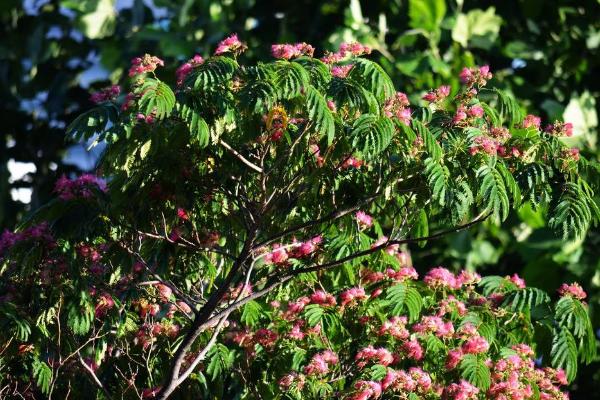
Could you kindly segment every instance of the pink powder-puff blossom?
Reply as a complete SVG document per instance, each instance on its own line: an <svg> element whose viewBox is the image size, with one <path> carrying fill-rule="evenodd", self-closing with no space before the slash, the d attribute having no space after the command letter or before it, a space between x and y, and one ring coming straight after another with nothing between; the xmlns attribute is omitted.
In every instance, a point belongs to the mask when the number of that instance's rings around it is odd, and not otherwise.
<svg viewBox="0 0 600 400"><path fill-rule="evenodd" d="M331 70L331 72L334 77L341 78L346 78L353 67L355 65L351 64L347 64L349 65L337 66L333 66Z"/></svg>
<svg viewBox="0 0 600 400"><path fill-rule="evenodd" d="M424 278L425 284L431 288L436 289L444 288L449 289L456 289L460 287L460 282L457 282L455 275L445 268L441 267L437 267L429 271Z"/></svg>
<svg viewBox="0 0 600 400"><path fill-rule="evenodd" d="M90 100L97 104L108 101L112 101L116 99L119 95L121 91L121 87L118 85L113 85L94 93L90 96Z"/></svg>
<svg viewBox="0 0 600 400"><path fill-rule="evenodd" d="M528 128L534 128L539 130L541 125L541 118L537 116L529 114L524 118L524 119L522 123L523 128L527 129Z"/></svg>
<svg viewBox="0 0 600 400"><path fill-rule="evenodd" d="M445 398L453 400L467 400L476 399L479 392L479 389L465 380L462 380L458 383L453 383L446 387L444 391Z"/></svg>
<svg viewBox="0 0 600 400"><path fill-rule="evenodd" d="M563 122L557 121L553 124L546 125L545 132L555 136L559 136L559 137L563 136L570 137L573 135L573 124L569 122L565 123Z"/></svg>
<svg viewBox="0 0 600 400"><path fill-rule="evenodd" d="M464 354L461 349L452 349L454 350L449 350L447 356L445 366L446 369L451 370L456 368L462 359Z"/></svg>
<svg viewBox="0 0 600 400"><path fill-rule="evenodd" d="M373 220L372 216L369 215L362 211L358 211L355 215L355 218L359 225L363 228L368 228L372 226L373 224Z"/></svg>
<svg viewBox="0 0 600 400"><path fill-rule="evenodd" d="M467 340L462 346L463 353L468 354L477 354L486 352L489 348L489 344L486 339L481 336L477 335Z"/></svg>
<svg viewBox="0 0 600 400"><path fill-rule="evenodd" d="M585 299L587 296L586 292L582 288L577 282L570 284L563 283L558 290L559 295L564 297L565 296L569 296L581 300Z"/></svg>
<svg viewBox="0 0 600 400"><path fill-rule="evenodd" d="M157 57L146 54L142 57L137 57L132 60L130 69L129 70L129 76L133 77L141 74L155 71L158 66L164 66L164 61Z"/></svg>
<svg viewBox="0 0 600 400"><path fill-rule="evenodd" d="M507 279L520 289L524 289L526 286L524 279L523 279L516 273L511 276L506 277L506 279Z"/></svg>
<svg viewBox="0 0 600 400"><path fill-rule="evenodd" d="M241 54L243 52L248 48L244 43L239 40L237 34L233 34L228 37L220 42L217 47L214 53L216 55L221 55L227 53Z"/></svg>
<svg viewBox="0 0 600 400"><path fill-rule="evenodd" d="M314 49L311 45L304 43L288 44L273 44L271 47L271 52L274 58L289 60L295 58L305 55L305 56L312 57L314 53Z"/></svg>
<svg viewBox="0 0 600 400"><path fill-rule="evenodd" d="M193 69L200 65L204 63L204 59L199 55L196 55L180 66L176 71L176 77L177 85L179 86L183 85L185 79Z"/></svg>
<svg viewBox="0 0 600 400"><path fill-rule="evenodd" d="M64 175L56 181L54 190L58 195L60 199L65 201L72 200L79 198L88 199L93 197L94 191L103 192L107 192L107 186L104 180L94 175L88 174L84 174L74 179L68 179Z"/></svg>
<svg viewBox="0 0 600 400"><path fill-rule="evenodd" d="M366 300L367 298L364 288L360 287L356 287L348 289L340 294L341 306L343 307L350 303Z"/></svg>
<svg viewBox="0 0 600 400"><path fill-rule="evenodd" d="M424 354L423 349L419 342L415 339L403 343L402 349L408 358L418 361L422 359Z"/></svg>

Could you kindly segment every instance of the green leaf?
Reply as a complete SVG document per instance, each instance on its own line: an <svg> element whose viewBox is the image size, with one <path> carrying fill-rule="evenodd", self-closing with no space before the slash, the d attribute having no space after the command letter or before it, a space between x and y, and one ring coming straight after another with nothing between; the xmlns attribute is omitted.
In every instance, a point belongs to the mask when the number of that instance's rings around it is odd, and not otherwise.
<svg viewBox="0 0 600 400"><path fill-rule="evenodd" d="M565 370L567 377L570 383L576 376L578 366L577 359L578 354L577 345L573 336L566 328L556 328L554 331L551 350L551 363L554 368L561 368Z"/></svg>
<svg viewBox="0 0 600 400"><path fill-rule="evenodd" d="M277 61L274 76L274 83L277 90L278 98L282 100L295 98L300 95L302 90L309 84L309 74L301 65L295 62L281 61Z"/></svg>
<svg viewBox="0 0 600 400"><path fill-rule="evenodd" d="M40 389L43 394L48 394L50 390L50 386L52 379L52 371L48 364L42 361L35 359L32 366L33 376L35 380L37 385Z"/></svg>
<svg viewBox="0 0 600 400"><path fill-rule="evenodd" d="M477 176L479 180L479 186L478 199L485 208L485 211L491 211L497 220L505 220L508 215L510 203L503 176L497 169L490 165L483 165L477 172Z"/></svg>
<svg viewBox="0 0 600 400"><path fill-rule="evenodd" d="M211 90L215 90L215 87L222 86L231 79L238 66L236 61L228 57L213 57L197 67L193 69L191 73L186 77L185 86L201 91Z"/></svg>
<svg viewBox="0 0 600 400"><path fill-rule="evenodd" d="M150 115L153 114L159 120L168 117L175 105L176 100L173 92L169 86L163 82L152 78L147 78L144 83L141 90L143 94L140 100L140 111L146 115Z"/></svg>
<svg viewBox="0 0 600 400"><path fill-rule="evenodd" d="M391 79L379 64L366 59L358 58L354 60L354 65L349 74L350 77L360 83L365 88L374 94L377 99L381 102L395 94L395 89Z"/></svg>
<svg viewBox="0 0 600 400"><path fill-rule="evenodd" d="M471 354L466 354L463 358L460 363L461 374L463 378L467 380L472 384L484 392L488 390L491 384L491 373L484 360L479 358L475 355Z"/></svg>
<svg viewBox="0 0 600 400"><path fill-rule="evenodd" d="M327 137L328 145L331 145L335 136L335 126L333 114L327 105L327 102L321 93L317 89L312 86L308 86L306 89L306 104L308 111L308 119L313 122L315 131L321 136Z"/></svg>
<svg viewBox="0 0 600 400"><path fill-rule="evenodd" d="M547 293L539 289L532 287L526 287L528 288L514 290L508 293L505 298L504 304L509 306L514 311L522 312L525 311L529 311L535 307L550 303L550 298Z"/></svg>
<svg viewBox="0 0 600 400"><path fill-rule="evenodd" d="M371 114L363 114L354 122L351 135L352 137L352 144L354 148L364 154L367 158L371 158L377 155L386 149L389 145L395 132L394 126L390 119L376 116Z"/></svg>
<svg viewBox="0 0 600 400"><path fill-rule="evenodd" d="M245 304L242 311L241 320L244 324L251 327L255 326L258 322L260 318L262 311L262 306L258 302L254 301L250 301Z"/></svg>
<svg viewBox="0 0 600 400"><path fill-rule="evenodd" d="M501 90L497 89L492 90L498 95L498 99L500 107L500 117L502 121L506 121L510 127L511 127L522 122L524 117L522 112L518 104L514 98L510 95Z"/></svg>
<svg viewBox="0 0 600 400"><path fill-rule="evenodd" d="M318 324L321 320L323 316L325 311L320 305L316 304L312 304L305 307L304 312L305 317L307 321L310 326L314 326Z"/></svg>
<svg viewBox="0 0 600 400"><path fill-rule="evenodd" d="M415 29L421 29L429 33L440 31L440 25L446 13L446 2L443 0L409 0L408 4L409 6L409 12L410 26Z"/></svg>
<svg viewBox="0 0 600 400"><path fill-rule="evenodd" d="M180 112L181 116L186 122L188 125L193 143L197 143L199 147L203 148L207 147L210 141L210 134L208 124L194 108L187 105L183 105Z"/></svg>
<svg viewBox="0 0 600 400"><path fill-rule="evenodd" d="M470 46L481 48L488 50L493 46L498 36L502 22L502 18L496 15L494 7L490 7L485 11L479 9L471 10L466 14L462 13L458 14L456 21L452 30L452 39L466 48Z"/></svg>
<svg viewBox="0 0 600 400"><path fill-rule="evenodd" d="M425 172L431 193L433 199L437 201L440 206L446 206L446 197L450 176L450 172L444 164L430 157L425 160Z"/></svg>

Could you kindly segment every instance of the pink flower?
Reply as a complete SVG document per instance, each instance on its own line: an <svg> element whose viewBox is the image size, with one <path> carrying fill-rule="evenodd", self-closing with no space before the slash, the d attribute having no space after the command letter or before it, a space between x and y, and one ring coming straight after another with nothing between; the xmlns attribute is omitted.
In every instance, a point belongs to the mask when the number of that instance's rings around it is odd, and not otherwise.
<svg viewBox="0 0 600 400"><path fill-rule="evenodd" d="M356 382L354 386L358 391L349 399L356 400L363 400L380 397L382 393L382 386L379 382L371 381L361 381Z"/></svg>
<svg viewBox="0 0 600 400"><path fill-rule="evenodd" d="M446 387L444 391L446 398L454 400L467 400L476 399L479 392L479 389L465 380L461 380L460 383L453 383Z"/></svg>
<svg viewBox="0 0 600 400"><path fill-rule="evenodd" d="M523 128L528 128L532 127L536 129L539 129L541 125L541 118L534 115L528 114L524 119L522 123Z"/></svg>
<svg viewBox="0 0 600 400"><path fill-rule="evenodd" d="M425 94L422 98L427 101L432 103L441 101L447 97L450 93L451 89L450 86L440 86L439 88L431 91Z"/></svg>
<svg viewBox="0 0 600 400"><path fill-rule="evenodd" d="M458 274L457 280L460 284L461 285L474 285L480 282L481 281L481 277L478 273L465 270L462 270L459 275Z"/></svg>
<svg viewBox="0 0 600 400"><path fill-rule="evenodd" d="M576 281L575 283L569 284L563 283L558 290L559 296L569 296L581 300L585 299L587 296L586 292L582 288Z"/></svg>
<svg viewBox="0 0 600 400"><path fill-rule="evenodd" d="M369 215L362 211L358 211L355 215L355 217L359 225L360 226L364 228L368 228L372 226L373 224L373 218Z"/></svg>
<svg viewBox="0 0 600 400"><path fill-rule="evenodd" d="M517 274L516 273L511 276L505 278L507 279L520 289L522 289L526 287L525 281Z"/></svg>
<svg viewBox="0 0 600 400"><path fill-rule="evenodd" d="M332 306L336 305L336 300L334 296L322 290L316 290L310 297L311 303L316 304L324 305L328 306Z"/></svg>
<svg viewBox="0 0 600 400"><path fill-rule="evenodd" d="M403 343L402 348L408 358L418 361L422 359L423 357L423 349L420 344L416 339L414 339Z"/></svg>
<svg viewBox="0 0 600 400"><path fill-rule="evenodd" d="M183 220L189 220L189 216L186 210L182 208L178 208L177 210L177 214L178 218L182 219Z"/></svg>
<svg viewBox="0 0 600 400"><path fill-rule="evenodd" d="M58 195L60 199L65 201L72 200L79 198L88 199L93 197L94 191L101 192L107 192L107 186L104 180L91 174L84 174L79 177L71 180L63 176L57 180L54 190Z"/></svg>
<svg viewBox="0 0 600 400"><path fill-rule="evenodd" d="M352 302L365 300L369 297L366 296L364 288L360 287L355 287L349 289L345 291L340 294L341 306L343 307Z"/></svg>
<svg viewBox="0 0 600 400"><path fill-rule="evenodd" d="M475 117L479 118L483 117L484 113L484 111L482 107L478 105L473 105L475 106L470 107L469 112L468 110L469 115Z"/></svg>
<svg viewBox="0 0 600 400"><path fill-rule="evenodd" d="M107 101L111 101L116 99L119 95L121 91L121 87L118 85L112 85L112 86L105 88L98 92L93 93L90 97L91 101L97 104Z"/></svg>
<svg viewBox="0 0 600 400"><path fill-rule="evenodd" d="M371 54L371 48L357 42L345 43L340 44L339 53L340 53L345 55L349 53L356 57L367 54Z"/></svg>
<svg viewBox="0 0 600 400"><path fill-rule="evenodd" d="M462 345L462 349L463 353L468 354L477 354L485 352L489 349L489 344L486 339L480 336L476 335L469 339Z"/></svg>
<svg viewBox="0 0 600 400"><path fill-rule="evenodd" d="M240 54L246 50L247 46L239 40L237 34L233 34L228 37L220 42L217 47L214 54L219 55L230 52L236 54Z"/></svg>
<svg viewBox="0 0 600 400"><path fill-rule="evenodd" d="M438 267L429 271L426 275L424 279L425 284L430 287L434 289L444 288L451 289L456 289L460 288L460 282L457 282L455 275L448 270L442 267Z"/></svg>
<svg viewBox="0 0 600 400"><path fill-rule="evenodd" d="M177 85L180 86L184 83L185 79L194 68L202 64L205 60L199 55L195 55L195 56L179 67L176 71Z"/></svg>
<svg viewBox="0 0 600 400"><path fill-rule="evenodd" d="M496 155L500 147L501 147L497 141L489 137L485 136L476 136L473 140L473 144L470 148L470 152L472 155L477 153L481 151L489 155Z"/></svg>
<svg viewBox="0 0 600 400"><path fill-rule="evenodd" d="M456 349L454 350L449 350L448 353L446 360L445 368L449 370L456 368L462 359L463 357L463 353L461 349Z"/></svg>
<svg viewBox="0 0 600 400"><path fill-rule="evenodd" d="M314 375L318 376L328 374L330 366L337 364L339 360L336 354L331 351L327 350L320 353L315 354L312 358L310 362L304 369L304 373L309 376L313 376Z"/></svg>
<svg viewBox="0 0 600 400"><path fill-rule="evenodd" d="M418 279L418 274L415 269L411 266L405 266L396 271L389 267L386 271L387 276L391 279L398 281L403 281L409 279L415 280Z"/></svg>
<svg viewBox="0 0 600 400"><path fill-rule="evenodd" d="M353 67L355 65L351 64L347 64L349 65L337 66L333 66L331 70L332 75L335 77L340 78L346 78L350 71Z"/></svg>
<svg viewBox="0 0 600 400"><path fill-rule="evenodd" d="M397 92L394 96L386 100L383 106L383 111L384 115L390 118L395 117L399 120L406 125L409 125L412 118L411 111L409 107L410 104L408 98L405 94L401 92Z"/></svg>
<svg viewBox="0 0 600 400"><path fill-rule="evenodd" d="M355 360L359 368L363 368L370 362L374 362L385 366L389 365L394 361L394 357L388 349L382 348L374 348L373 346L369 345L358 352L355 357Z"/></svg>
<svg viewBox="0 0 600 400"><path fill-rule="evenodd" d="M278 334L269 329L261 328L254 333L253 338L257 343L266 348L271 347L274 345L278 338Z"/></svg>
<svg viewBox="0 0 600 400"><path fill-rule="evenodd" d="M314 48L310 45L306 43L297 43L295 44L275 44L271 46L271 50L273 57L280 59L285 59L287 60L305 55L309 57L312 57L314 53Z"/></svg>
<svg viewBox="0 0 600 400"><path fill-rule="evenodd" d="M351 168L356 169L360 168L363 164L363 161L354 157L350 156L345 159L341 166L342 169L349 169Z"/></svg>
<svg viewBox="0 0 600 400"><path fill-rule="evenodd" d="M146 54L142 57L137 57L132 60L130 69L129 70L129 76L133 77L141 74L155 71L158 66L164 66L164 61L157 57Z"/></svg>
<svg viewBox="0 0 600 400"><path fill-rule="evenodd" d="M172 293L172 289L166 285L160 283L155 286L157 289L159 293L161 298L166 301L171 297Z"/></svg>
<svg viewBox="0 0 600 400"><path fill-rule="evenodd" d="M467 110L463 105L459 106L453 118L453 124L457 125L461 123L463 121L467 119Z"/></svg>
<svg viewBox="0 0 600 400"><path fill-rule="evenodd" d="M478 85L479 86L484 86L488 80L492 78L492 74L488 65L485 65L479 68L470 68L464 67L459 76L462 83L468 86Z"/></svg>
<svg viewBox="0 0 600 400"><path fill-rule="evenodd" d="M546 125L545 132L555 136L564 136L571 137L573 134L573 123L565 123L557 121L553 124Z"/></svg>

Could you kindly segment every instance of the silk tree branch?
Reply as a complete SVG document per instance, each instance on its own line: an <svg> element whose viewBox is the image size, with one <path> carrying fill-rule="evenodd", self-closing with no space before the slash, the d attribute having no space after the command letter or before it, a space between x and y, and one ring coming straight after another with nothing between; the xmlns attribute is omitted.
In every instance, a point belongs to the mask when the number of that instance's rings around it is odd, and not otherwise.
<svg viewBox="0 0 600 400"><path fill-rule="evenodd" d="M417 243L422 241L435 240L448 234L458 232L469 228L487 219L492 214L486 213L477 217L468 223L445 230L429 236L394 240L390 240L382 244L350 255L341 259L327 263L315 265L307 268L296 269L285 274L281 274L272 276L262 289L258 290L221 310L206 320L199 328L203 330L215 324L224 315L229 314L251 301L259 298L267 294L279 286L289 281L293 278L301 274L332 268L357 258L369 255L395 244Z"/></svg>
<svg viewBox="0 0 600 400"><path fill-rule="evenodd" d="M247 159L228 144L221 139L219 139L219 144L220 144L226 149L243 163L249 167L253 170L259 173L262 173L263 171L262 169Z"/></svg>
<svg viewBox="0 0 600 400"><path fill-rule="evenodd" d="M236 278L239 271L246 262L250 256L252 247L257 235L256 227L254 227L248 233L244 246L229 272L217 290L212 294L208 300L196 314L196 316L186 335L176 351L164 385L157 397L158 400L166 400L170 395L179 385L180 371L186 355L200 334L209 326L206 322L210 319L213 324L215 320L211 318L226 293L230 288L232 283ZM224 315L222 312L219 318Z"/></svg>

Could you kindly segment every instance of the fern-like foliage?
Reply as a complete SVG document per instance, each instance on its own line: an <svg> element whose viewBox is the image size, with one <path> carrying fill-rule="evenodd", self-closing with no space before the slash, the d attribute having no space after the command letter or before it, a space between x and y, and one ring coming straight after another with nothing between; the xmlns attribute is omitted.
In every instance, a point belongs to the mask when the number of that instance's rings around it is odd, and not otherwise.
<svg viewBox="0 0 600 400"><path fill-rule="evenodd" d="M487 164L480 167L477 172L477 176L480 184L477 197L478 201L480 201L486 211L490 211L497 220L504 220L508 215L510 204L509 196L503 175L492 165Z"/></svg>
<svg viewBox="0 0 600 400"><path fill-rule="evenodd" d="M173 109L175 105L175 95L169 86L163 82L150 78L148 78L144 83L141 88L142 95L140 101L140 110L146 115L153 115L159 120L167 117Z"/></svg>
<svg viewBox="0 0 600 400"><path fill-rule="evenodd" d="M370 92L372 92L380 102L387 98L391 97L395 92L394 86L391 79L380 65L366 59L359 58L355 62L353 67L350 73L350 77L358 82Z"/></svg>
<svg viewBox="0 0 600 400"><path fill-rule="evenodd" d="M482 391L487 391L491 384L491 373L484 359L482 359L472 354L466 354L460 362L461 376Z"/></svg>
<svg viewBox="0 0 600 400"><path fill-rule="evenodd" d="M197 91L202 91L215 90L215 88L221 86L226 82L231 79L238 66L236 61L228 57L214 57L197 67L186 77L185 86L193 89Z"/></svg>
<svg viewBox="0 0 600 400"><path fill-rule="evenodd" d="M306 103L309 119L313 124L313 130L321 136L326 137L329 145L332 143L335 136L335 124L333 115L328 107L325 99L319 91L314 86L308 86L306 89Z"/></svg>
<svg viewBox="0 0 600 400"><path fill-rule="evenodd" d="M354 122L352 133L352 143L353 147L369 158L374 157L386 149L389 145L395 132L393 124L388 118L383 118L376 115L368 114L363 114Z"/></svg>
<svg viewBox="0 0 600 400"><path fill-rule="evenodd" d="M583 237L592 223L596 224L600 217L600 210L595 202L593 198L593 191L582 181L577 182L566 182L563 187L563 191L555 208L552 216L549 221L550 226L556 229L561 229L563 233L563 237L567 238L572 231L577 238Z"/></svg>
<svg viewBox="0 0 600 400"><path fill-rule="evenodd" d="M450 172L444 164L429 157L424 161L425 167L425 174L427 175L427 179L433 198L442 206L446 206L446 198L449 184Z"/></svg>

